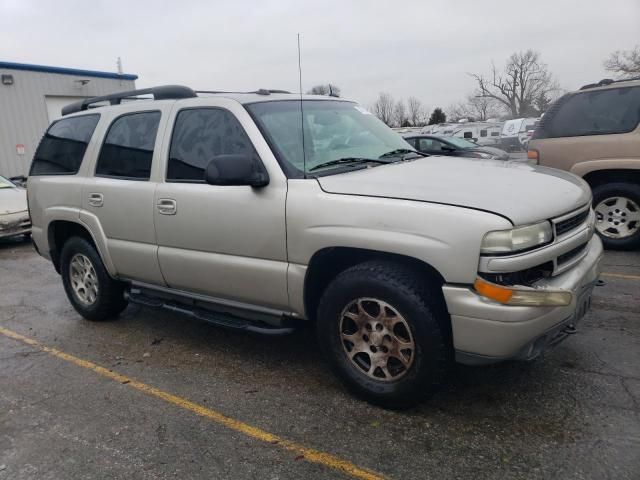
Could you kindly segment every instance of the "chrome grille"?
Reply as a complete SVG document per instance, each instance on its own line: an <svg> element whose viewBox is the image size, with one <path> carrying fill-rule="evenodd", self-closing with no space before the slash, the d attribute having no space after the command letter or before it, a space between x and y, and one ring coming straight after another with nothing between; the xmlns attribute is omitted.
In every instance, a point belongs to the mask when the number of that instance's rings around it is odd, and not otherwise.
<svg viewBox="0 0 640 480"><path fill-rule="evenodd" d="M588 243L585 243L557 257L557 264L560 266L565 264L569 262L581 254L587 247Z"/></svg>
<svg viewBox="0 0 640 480"><path fill-rule="evenodd" d="M591 210L587 209L573 216L561 221L555 223L555 227L556 237L560 236L574 229L580 225L585 222L589 215L590 211Z"/></svg>

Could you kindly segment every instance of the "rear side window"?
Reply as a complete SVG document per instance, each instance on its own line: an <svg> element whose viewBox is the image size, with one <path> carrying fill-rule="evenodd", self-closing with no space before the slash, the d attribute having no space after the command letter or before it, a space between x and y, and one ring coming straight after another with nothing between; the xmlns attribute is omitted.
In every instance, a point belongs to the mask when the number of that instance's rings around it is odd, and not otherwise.
<svg viewBox="0 0 640 480"><path fill-rule="evenodd" d="M203 182L205 169L214 156L226 154L243 154L256 155L253 145L242 127L233 114L225 110L216 108L202 108L200 109L189 109L180 111L177 116L171 142L167 174L167 181L190 182Z"/></svg>
<svg viewBox="0 0 640 480"><path fill-rule="evenodd" d="M487 137L487 130L483 130L485 129L481 130L480 131L480 136L483 137Z"/></svg>
<svg viewBox="0 0 640 480"><path fill-rule="evenodd" d="M129 114L117 118L111 125L107 134L99 156L95 172L96 176L104 176L135 180L149 180L154 148L161 112L154 111Z"/></svg>
<svg viewBox="0 0 640 480"><path fill-rule="evenodd" d="M539 129L541 135L537 138L546 137L564 137L626 133L635 129L640 121L640 87L626 87L622 88L589 91L571 95L562 100L556 111L552 113L551 118L544 119Z"/></svg>
<svg viewBox="0 0 640 480"><path fill-rule="evenodd" d="M100 116L96 114L73 117L59 120L50 126L37 148L30 170L30 175L53 175L76 174L81 164L87 147L92 136Z"/></svg>

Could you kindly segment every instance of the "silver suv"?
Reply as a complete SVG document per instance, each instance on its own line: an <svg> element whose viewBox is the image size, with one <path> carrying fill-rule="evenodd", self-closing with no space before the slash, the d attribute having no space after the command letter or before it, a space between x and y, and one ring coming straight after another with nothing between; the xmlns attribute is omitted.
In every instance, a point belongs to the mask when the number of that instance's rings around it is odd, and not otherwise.
<svg viewBox="0 0 640 480"><path fill-rule="evenodd" d="M422 155L413 149L398 135L356 103L331 97L303 96L265 90L249 93L197 93L186 87L168 86L91 99L63 109L64 116L49 127L33 159L28 192L34 242L39 253L54 262L72 306L85 318L96 321L115 317L131 302L174 310L226 327L268 334L285 334L306 321L316 324L319 342L336 374L356 393L377 404L395 408L413 405L443 382L453 361L479 365L506 359L531 359L567 336L588 307L592 288L598 277L602 246L595 232L590 188L573 174L526 164ZM143 93L154 99L130 101Z"/></svg>

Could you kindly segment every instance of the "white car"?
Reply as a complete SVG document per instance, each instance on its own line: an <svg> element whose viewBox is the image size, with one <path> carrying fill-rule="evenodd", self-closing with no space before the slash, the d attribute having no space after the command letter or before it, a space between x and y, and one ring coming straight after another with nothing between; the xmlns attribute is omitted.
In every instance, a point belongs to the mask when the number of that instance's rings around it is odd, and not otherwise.
<svg viewBox="0 0 640 480"><path fill-rule="evenodd" d="M31 233L31 222L29 216L27 204L26 189L19 187L4 177L0 176L0 239L10 237L21 235L29 236Z"/></svg>

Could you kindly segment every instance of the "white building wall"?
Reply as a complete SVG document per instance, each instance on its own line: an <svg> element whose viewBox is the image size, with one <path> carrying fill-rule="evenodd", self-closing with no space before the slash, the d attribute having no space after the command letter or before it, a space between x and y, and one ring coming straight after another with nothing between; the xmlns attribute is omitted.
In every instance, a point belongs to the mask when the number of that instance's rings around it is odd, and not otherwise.
<svg viewBox="0 0 640 480"><path fill-rule="evenodd" d="M135 89L135 81L129 80L93 77L87 76L0 68L0 75L8 74L13 76L13 85L0 85L0 175L7 177L27 174L36 148L44 132L51 121L60 116L60 106L80 99ZM90 80L84 86L80 80ZM24 145L24 150L17 148L18 145Z"/></svg>

